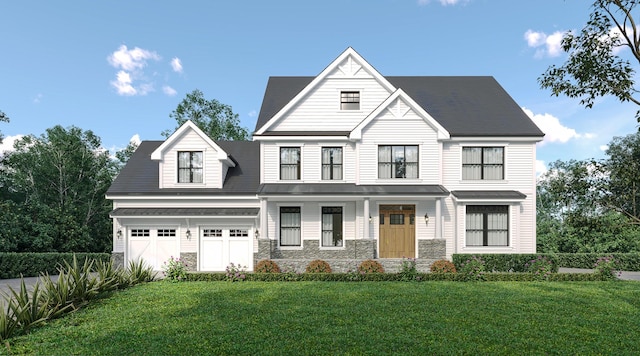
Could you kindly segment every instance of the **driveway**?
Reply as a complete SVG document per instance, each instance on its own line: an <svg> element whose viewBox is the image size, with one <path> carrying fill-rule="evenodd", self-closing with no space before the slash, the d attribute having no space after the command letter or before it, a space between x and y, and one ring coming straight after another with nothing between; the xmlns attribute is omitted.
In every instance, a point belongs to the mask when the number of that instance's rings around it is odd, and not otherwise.
<svg viewBox="0 0 640 356"><path fill-rule="evenodd" d="M21 285L21 278L17 278L15 279L4 279L0 280L0 294L4 293L11 294L10 287L15 291L19 293ZM24 280L28 290L31 290L32 286L41 278L39 277L25 277ZM51 275L50 277L54 282L58 280L58 275Z"/></svg>

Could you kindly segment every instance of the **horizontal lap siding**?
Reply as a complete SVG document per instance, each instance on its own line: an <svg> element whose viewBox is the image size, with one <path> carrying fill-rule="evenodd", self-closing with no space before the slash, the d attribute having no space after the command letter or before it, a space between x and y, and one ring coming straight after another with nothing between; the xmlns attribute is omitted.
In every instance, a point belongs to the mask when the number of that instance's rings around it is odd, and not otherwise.
<svg viewBox="0 0 640 356"><path fill-rule="evenodd" d="M162 172L162 188L189 187L189 184L177 184L177 172L178 166L177 159L178 151L204 151L204 182L207 188L221 188L222 184L222 164L217 158L217 152L211 147L198 135L194 131L190 130L171 147L166 151L160 164L162 165L160 172Z"/></svg>
<svg viewBox="0 0 640 356"><path fill-rule="evenodd" d="M374 79L337 79L329 78L312 90L278 122L269 130L278 131L350 131L391 94ZM353 90L360 91L360 110L340 110L340 94L341 90Z"/></svg>
<svg viewBox="0 0 640 356"><path fill-rule="evenodd" d="M378 145L419 145L419 184L440 184L440 155L436 132L421 118L412 112L408 113L404 118L396 118L386 112L379 117L373 120L363 132L362 142L359 146L359 184L402 184L407 182L402 179L386 180L382 181L378 179ZM416 184L416 180L411 180L408 184Z"/></svg>

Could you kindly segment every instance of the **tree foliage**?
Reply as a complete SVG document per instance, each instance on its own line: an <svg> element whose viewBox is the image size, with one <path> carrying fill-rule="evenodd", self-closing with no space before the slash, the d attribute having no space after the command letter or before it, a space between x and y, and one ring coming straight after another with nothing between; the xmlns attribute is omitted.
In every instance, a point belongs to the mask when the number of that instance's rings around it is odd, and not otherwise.
<svg viewBox="0 0 640 356"><path fill-rule="evenodd" d="M551 164L547 173L539 180L537 190L537 236L539 252L640 252L640 173L640 132L623 137L615 137L610 143L606 158L601 160L567 161L558 161Z"/></svg>
<svg viewBox="0 0 640 356"><path fill-rule="evenodd" d="M215 99L205 100L203 92L197 89L187 95L169 116L177 121L177 127L173 130L166 130L162 132L162 136L169 137L176 130L188 120L190 120L212 139L217 140L247 140L249 137L248 130L240 126L239 116L233 113L231 106L223 104Z"/></svg>
<svg viewBox="0 0 640 356"><path fill-rule="evenodd" d="M108 215L111 205L104 197L118 168L106 150L102 150L100 139L90 131L84 131L76 127L64 128L56 125L40 137L27 136L16 142L14 151L4 155L2 165L3 175L0 187L5 200L0 207L3 211L0 224L4 223L7 228L0 230L0 247L2 251L63 252L107 252L110 247L111 224Z"/></svg>
<svg viewBox="0 0 640 356"><path fill-rule="evenodd" d="M9 122L9 118L4 112L0 111L0 122ZM0 142L1 144L3 140L3 136L1 131L0 133Z"/></svg>
<svg viewBox="0 0 640 356"><path fill-rule="evenodd" d="M562 47L569 57L562 66L551 65L538 80L542 88L551 89L553 95L558 96L562 94L572 98L580 98L580 103L589 109L593 106L596 98L611 95L623 102L632 102L640 106L640 101L636 96L638 92L635 86L635 73L634 66L640 64L640 33L634 17L639 15L636 7L640 1L636 0L595 0L592 6L593 10L589 20L579 33L569 32L565 33L562 40ZM631 54L628 58L621 56L628 53L625 48L630 50ZM640 110L635 116L640 123Z"/></svg>

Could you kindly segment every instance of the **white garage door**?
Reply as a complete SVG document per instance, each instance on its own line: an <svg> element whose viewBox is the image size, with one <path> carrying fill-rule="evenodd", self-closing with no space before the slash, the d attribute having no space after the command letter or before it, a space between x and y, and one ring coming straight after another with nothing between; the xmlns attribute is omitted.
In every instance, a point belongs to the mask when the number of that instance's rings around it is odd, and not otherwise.
<svg viewBox="0 0 640 356"><path fill-rule="evenodd" d="M179 258L178 239L177 228L134 228L129 230L129 261L137 261L142 259L156 270L161 270L164 263L172 257Z"/></svg>
<svg viewBox="0 0 640 356"><path fill-rule="evenodd" d="M253 270L253 241L250 237L250 227L201 227L200 266L200 271L224 271L232 263L237 266L241 265L249 270Z"/></svg>

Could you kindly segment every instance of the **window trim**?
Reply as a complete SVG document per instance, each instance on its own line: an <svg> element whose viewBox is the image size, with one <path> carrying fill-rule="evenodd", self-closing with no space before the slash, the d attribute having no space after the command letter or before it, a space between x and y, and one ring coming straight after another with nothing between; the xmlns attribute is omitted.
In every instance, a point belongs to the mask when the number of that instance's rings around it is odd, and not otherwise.
<svg viewBox="0 0 640 356"><path fill-rule="evenodd" d="M319 229L320 236L319 239L319 249L328 249L334 250L345 249L346 247L345 230L346 226L345 222L346 212L345 203L336 203L324 202L319 205L320 224ZM342 246L324 246L322 241L323 237L323 228L322 224L323 212L323 208L341 208L342 224L341 232L342 238Z"/></svg>
<svg viewBox="0 0 640 356"><path fill-rule="evenodd" d="M506 160L507 152L506 145L502 144L498 144L494 145L465 145L461 146L460 157L460 175L461 181L470 182L490 181L495 182L501 182L507 180L506 173ZM485 179L484 176L484 149L494 149L497 148L502 148L502 179ZM464 169L465 165L464 160L464 150L468 148L477 148L481 149L481 160L480 167L481 178L475 179L464 178Z"/></svg>
<svg viewBox="0 0 640 356"><path fill-rule="evenodd" d="M295 205L282 205L278 204L277 209L278 207L277 222L278 242L278 246L287 249L302 249L303 245L302 241L303 221L302 217L303 215L303 204ZM282 244L282 208L298 208L300 216L299 235L299 245L286 245Z"/></svg>
<svg viewBox="0 0 640 356"><path fill-rule="evenodd" d="M340 90L339 97L340 99L339 104L340 111L357 111L361 110L361 90ZM350 108L351 105L357 103L357 107Z"/></svg>
<svg viewBox="0 0 640 356"><path fill-rule="evenodd" d="M494 248L505 248L512 247L512 212L511 205L505 204L466 204L464 207L464 217L465 221L464 232L464 247L467 248L489 249ZM505 245L488 245L488 235L489 231L487 222L488 214L493 213L505 213L503 212L490 211L491 209L496 210L502 208L506 209L507 219L507 227L506 231L507 235L507 240ZM467 234L469 230L466 221L469 207L473 207L481 211L471 213L483 213L483 245L469 245L467 239Z"/></svg>
<svg viewBox="0 0 640 356"><path fill-rule="evenodd" d="M378 144L376 153L377 161L377 179L384 180L416 180L420 179L420 144ZM385 162L385 164L390 164L391 175L392 176L388 178L380 177L380 147L391 147L391 162ZM403 152L405 171L405 177L394 177L394 170L395 164L393 161L393 147L403 147ZM415 147L417 156L415 161L416 167L416 177L407 177L406 172L407 161L406 160L406 147Z"/></svg>
<svg viewBox="0 0 640 356"><path fill-rule="evenodd" d="M279 166L278 164L279 172L279 181L298 181L302 180L302 146L279 146ZM286 179L282 177L282 166L283 168L282 157L283 149L298 149L298 160L297 164L286 163L286 165L290 166L297 165L297 178L291 179Z"/></svg>
<svg viewBox="0 0 640 356"><path fill-rule="evenodd" d="M177 172L176 179L177 184L193 185L196 184L205 184L205 150L193 149L185 149L183 150L176 150L176 174ZM188 168L182 168L180 165L180 153L190 153L189 166ZM193 168L193 153L202 153L202 168ZM194 169L201 169L202 182L193 182L193 173ZM187 170L188 169L190 173L189 181L180 181L180 171L183 170Z"/></svg>
<svg viewBox="0 0 640 356"><path fill-rule="evenodd" d="M321 168L320 177L322 181L344 181L344 150L343 146L322 146L320 156L321 154L320 160ZM325 149L340 149L340 157L341 163L337 164L332 162L328 163L324 163L324 153ZM339 179L330 177L333 176L334 166L340 166L340 173L341 177ZM324 174L324 170L325 166L329 167L330 174L329 178L325 178ZM333 159L333 156L330 158Z"/></svg>

